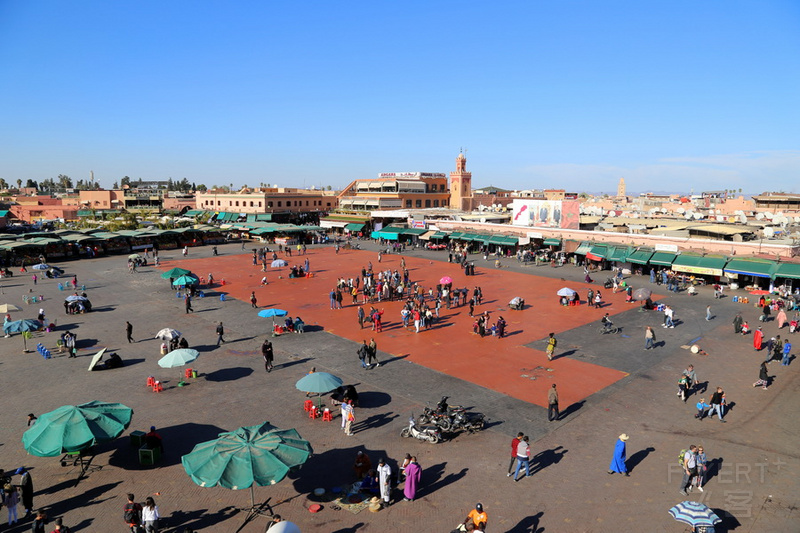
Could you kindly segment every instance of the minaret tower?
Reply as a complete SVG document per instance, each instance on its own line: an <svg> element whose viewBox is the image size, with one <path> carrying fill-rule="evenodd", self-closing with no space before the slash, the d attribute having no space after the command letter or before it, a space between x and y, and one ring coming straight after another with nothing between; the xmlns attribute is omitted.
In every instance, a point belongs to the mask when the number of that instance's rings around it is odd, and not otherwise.
<svg viewBox="0 0 800 533"><path fill-rule="evenodd" d="M623 201L626 197L626 187L624 177L621 177L618 184L617 194L617 198Z"/></svg>
<svg viewBox="0 0 800 533"><path fill-rule="evenodd" d="M450 173L450 207L464 211L471 212L473 197L471 187L471 180L472 176L470 172L466 171L466 157L462 149L456 160L456 170Z"/></svg>

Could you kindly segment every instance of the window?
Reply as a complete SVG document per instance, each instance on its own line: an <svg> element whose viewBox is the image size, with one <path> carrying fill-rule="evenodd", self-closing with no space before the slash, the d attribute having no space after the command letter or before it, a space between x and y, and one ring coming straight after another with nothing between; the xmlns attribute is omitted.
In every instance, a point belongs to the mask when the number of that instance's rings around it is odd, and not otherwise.
<svg viewBox="0 0 800 533"><path fill-rule="evenodd" d="M258 207L260 208L262 207L262 203L260 200L258 203Z"/></svg>
<svg viewBox="0 0 800 533"><path fill-rule="evenodd" d="M254 202L252 201L250 201L250 205L248 206L253 207L254 207Z"/></svg>
<svg viewBox="0 0 800 533"><path fill-rule="evenodd" d="M434 200L433 203L433 207L439 207L439 200Z"/></svg>
<svg viewBox="0 0 800 533"><path fill-rule="evenodd" d="M330 207L331 206L331 202L327 202L327 207Z"/></svg>
<svg viewBox="0 0 800 533"><path fill-rule="evenodd" d="M273 206L273 202L272 201L268 201L267 203L267 207L270 208L274 207Z"/></svg>
<svg viewBox="0 0 800 533"><path fill-rule="evenodd" d="M239 207L239 202L238 199L235 203L236 207Z"/></svg>
<svg viewBox="0 0 800 533"><path fill-rule="evenodd" d="M309 203L306 199L305 204L307 207L309 204Z"/></svg>
<svg viewBox="0 0 800 533"><path fill-rule="evenodd" d="M430 199L426 199L425 202L425 207L427 208L431 207L431 201Z"/></svg>
<svg viewBox="0 0 800 533"><path fill-rule="evenodd" d="M417 199L415 203L417 209L422 207L422 201L421 199Z"/></svg>
<svg viewBox="0 0 800 533"><path fill-rule="evenodd" d="M281 207L282 206L282 202L280 201L277 202L277 207Z"/></svg>
<svg viewBox="0 0 800 533"><path fill-rule="evenodd" d="M405 207L407 208L411 208L412 206L412 200L408 199L410 200L406 200Z"/></svg>

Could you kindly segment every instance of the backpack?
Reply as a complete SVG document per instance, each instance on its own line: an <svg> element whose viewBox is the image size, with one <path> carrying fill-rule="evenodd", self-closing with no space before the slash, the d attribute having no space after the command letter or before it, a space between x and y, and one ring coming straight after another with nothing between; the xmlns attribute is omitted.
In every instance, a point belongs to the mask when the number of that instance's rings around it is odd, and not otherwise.
<svg viewBox="0 0 800 533"><path fill-rule="evenodd" d="M685 455L690 451L686 449L682 449L680 453L679 460L678 462L679 466L684 467L685 463Z"/></svg>
<svg viewBox="0 0 800 533"><path fill-rule="evenodd" d="M123 516L125 523L130 524L140 524L140 517L138 507L138 505L134 503L127 503L124 507L124 512Z"/></svg>

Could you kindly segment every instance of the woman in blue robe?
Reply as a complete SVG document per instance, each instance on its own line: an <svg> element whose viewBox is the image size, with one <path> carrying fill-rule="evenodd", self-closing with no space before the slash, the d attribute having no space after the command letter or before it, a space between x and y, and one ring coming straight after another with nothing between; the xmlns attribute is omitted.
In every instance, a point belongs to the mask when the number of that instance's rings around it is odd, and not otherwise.
<svg viewBox="0 0 800 533"><path fill-rule="evenodd" d="M618 439L615 446L614 454L609 467L608 474L621 473L628 476L627 468L625 464L626 458L626 442L630 437L626 434L621 434Z"/></svg>

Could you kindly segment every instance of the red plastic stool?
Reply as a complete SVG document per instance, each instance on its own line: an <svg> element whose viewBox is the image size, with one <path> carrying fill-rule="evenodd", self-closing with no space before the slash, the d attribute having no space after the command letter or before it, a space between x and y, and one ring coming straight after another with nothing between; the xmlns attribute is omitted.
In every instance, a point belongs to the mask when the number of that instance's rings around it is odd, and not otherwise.
<svg viewBox="0 0 800 533"><path fill-rule="evenodd" d="M323 412L322 419L322 421L332 422L332 415L331 411L327 408L325 408Z"/></svg>
<svg viewBox="0 0 800 533"><path fill-rule="evenodd" d="M148 376L150 377L147 377L147 386L149 387L153 387L155 384L156 379L152 376Z"/></svg>
<svg viewBox="0 0 800 533"><path fill-rule="evenodd" d="M304 411L308 412L314 409L312 400L305 400L304 405Z"/></svg>
<svg viewBox="0 0 800 533"><path fill-rule="evenodd" d="M160 381L155 381L153 388L153 392L161 392L164 390Z"/></svg>
<svg viewBox="0 0 800 533"><path fill-rule="evenodd" d="M185 378L188 379L192 378L193 376L193 371L191 368L187 368L186 370L185 368Z"/></svg>
<svg viewBox="0 0 800 533"><path fill-rule="evenodd" d="M312 406L312 407L309 411L309 418L314 419L318 417L319 415L318 410L316 407Z"/></svg>

